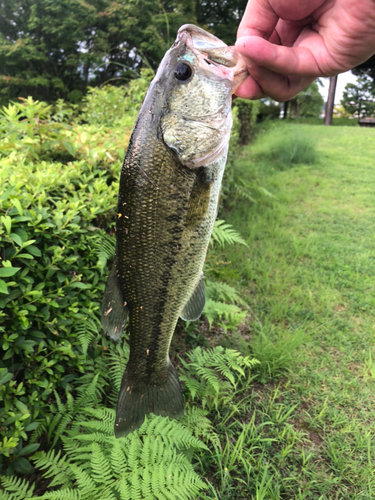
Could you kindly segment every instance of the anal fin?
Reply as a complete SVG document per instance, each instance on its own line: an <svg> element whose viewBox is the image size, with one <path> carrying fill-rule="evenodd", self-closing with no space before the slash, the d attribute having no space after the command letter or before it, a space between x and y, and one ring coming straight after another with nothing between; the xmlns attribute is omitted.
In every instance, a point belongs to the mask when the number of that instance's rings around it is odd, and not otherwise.
<svg viewBox="0 0 375 500"><path fill-rule="evenodd" d="M125 327L128 315L128 308L120 290L117 275L117 269L116 258L115 260L112 269L108 277L106 284L102 305L101 323L105 333L109 335L112 339L117 340L119 339L123 332Z"/></svg>
<svg viewBox="0 0 375 500"><path fill-rule="evenodd" d="M188 321L195 321L200 317L204 307L205 303L205 292L202 276L199 280L197 285L189 299L185 305L183 310L180 316L183 320Z"/></svg>

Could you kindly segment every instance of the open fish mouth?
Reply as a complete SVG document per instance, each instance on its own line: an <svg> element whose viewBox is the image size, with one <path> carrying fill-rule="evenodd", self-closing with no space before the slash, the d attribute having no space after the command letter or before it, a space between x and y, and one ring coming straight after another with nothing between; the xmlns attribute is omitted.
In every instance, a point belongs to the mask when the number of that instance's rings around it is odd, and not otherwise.
<svg viewBox="0 0 375 500"><path fill-rule="evenodd" d="M181 26L178 32L176 42L184 42L195 55L197 58L200 71L212 77L216 75L217 78L228 80L231 84L233 94L246 78L248 74L246 65L242 58L235 47L226 45L222 40L200 28L191 24Z"/></svg>

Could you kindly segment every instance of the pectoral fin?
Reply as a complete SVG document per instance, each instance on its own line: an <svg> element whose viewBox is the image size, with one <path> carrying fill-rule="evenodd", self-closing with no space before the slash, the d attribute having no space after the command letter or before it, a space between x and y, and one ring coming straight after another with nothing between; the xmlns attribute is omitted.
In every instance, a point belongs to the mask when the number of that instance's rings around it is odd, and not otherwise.
<svg viewBox="0 0 375 500"><path fill-rule="evenodd" d="M128 308L120 290L117 275L117 269L116 258L115 260L112 269L107 280L102 305L102 309L101 322L104 332L105 333L115 340L119 339L123 332L125 327L128 315Z"/></svg>
<svg viewBox="0 0 375 500"><path fill-rule="evenodd" d="M203 310L205 303L205 292L202 276L199 280L197 285L191 296L185 305L183 310L180 316L183 320L188 321L193 321L198 320Z"/></svg>

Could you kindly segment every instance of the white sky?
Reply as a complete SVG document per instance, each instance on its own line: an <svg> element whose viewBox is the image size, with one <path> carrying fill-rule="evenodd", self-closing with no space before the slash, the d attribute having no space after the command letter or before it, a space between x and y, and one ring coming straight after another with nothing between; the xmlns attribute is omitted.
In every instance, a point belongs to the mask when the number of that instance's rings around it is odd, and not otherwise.
<svg viewBox="0 0 375 500"><path fill-rule="evenodd" d="M356 83L357 77L350 72L352 71L349 71L338 75L337 85L336 89L335 98L335 104L339 104L342 98L345 87L347 83ZM329 84L329 78L322 78L322 82L324 83L324 87L319 86L319 90L323 97L325 101L327 100Z"/></svg>

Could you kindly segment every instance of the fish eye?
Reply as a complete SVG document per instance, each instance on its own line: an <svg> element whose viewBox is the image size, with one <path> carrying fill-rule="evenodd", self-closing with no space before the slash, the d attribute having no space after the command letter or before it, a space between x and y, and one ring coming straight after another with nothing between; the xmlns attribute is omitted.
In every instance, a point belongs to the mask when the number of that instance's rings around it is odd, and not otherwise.
<svg viewBox="0 0 375 500"><path fill-rule="evenodd" d="M185 81L191 77L192 73L192 69L190 65L186 63L179 63L175 66L174 71L174 75L176 79L181 81Z"/></svg>

